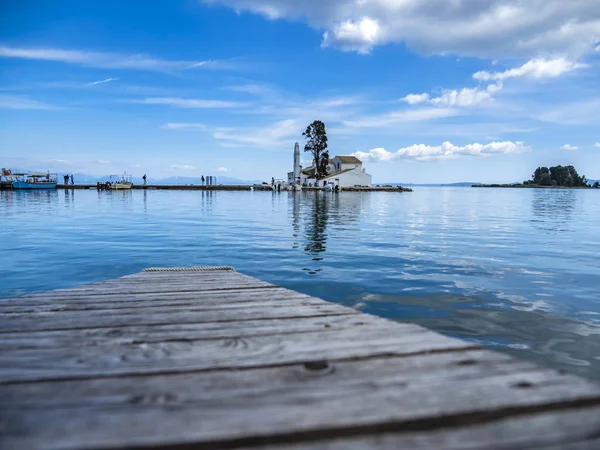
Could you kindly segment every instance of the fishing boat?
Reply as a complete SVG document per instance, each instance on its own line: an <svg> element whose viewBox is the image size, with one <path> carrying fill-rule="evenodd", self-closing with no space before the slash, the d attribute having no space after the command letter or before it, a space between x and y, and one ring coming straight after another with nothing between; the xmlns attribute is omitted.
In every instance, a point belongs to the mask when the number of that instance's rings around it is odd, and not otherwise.
<svg viewBox="0 0 600 450"><path fill-rule="evenodd" d="M125 173L121 175L110 175L110 189L121 190L125 190L130 189L133 185L132 176Z"/></svg>
<svg viewBox="0 0 600 450"><path fill-rule="evenodd" d="M18 173L14 173L9 169L2 168L2 181L11 185L13 189L55 189L57 184L57 175L49 172L44 173L38 172Z"/></svg>

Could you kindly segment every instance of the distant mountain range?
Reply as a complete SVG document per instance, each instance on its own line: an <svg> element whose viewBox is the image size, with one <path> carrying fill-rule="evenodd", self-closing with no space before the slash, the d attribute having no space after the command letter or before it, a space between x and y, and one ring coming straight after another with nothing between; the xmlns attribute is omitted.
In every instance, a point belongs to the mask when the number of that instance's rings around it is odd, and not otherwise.
<svg viewBox="0 0 600 450"><path fill-rule="evenodd" d="M193 177L173 176L166 178L152 178L148 177L147 184L154 185L202 185L201 177ZM475 184L486 184L479 182L434 183L400 183L394 182L392 183L372 183L376 185L407 186L440 187L469 187ZM74 173L74 180L76 184L95 184L98 182L104 182L110 180L110 175L97 176L81 173ZM216 184L233 185L244 185L261 184L264 180L244 180L233 177L223 176L216 176ZM133 177L133 183L137 185L144 183L141 177ZM589 179L587 183L592 184L598 180ZM62 177L59 175L59 182L62 182Z"/></svg>
<svg viewBox="0 0 600 450"><path fill-rule="evenodd" d="M201 185L202 183L201 177L172 176L167 178L147 178L147 184L152 185ZM95 184L98 182L104 182L109 181L110 175L97 176L81 173L75 173L73 175L75 184ZM216 184L233 185L244 185L261 184L262 180L242 180L237 178L224 176L216 176ZM140 177L133 177L132 182L137 185L143 184L143 179ZM59 182L62 182L62 176L59 176Z"/></svg>

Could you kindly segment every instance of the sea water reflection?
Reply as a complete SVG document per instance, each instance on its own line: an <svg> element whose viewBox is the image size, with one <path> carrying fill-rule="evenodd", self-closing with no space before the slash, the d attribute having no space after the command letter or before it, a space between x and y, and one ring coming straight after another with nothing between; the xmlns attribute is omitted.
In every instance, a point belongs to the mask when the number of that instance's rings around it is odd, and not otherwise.
<svg viewBox="0 0 600 450"><path fill-rule="evenodd" d="M1 296L65 287L112 278L153 266L230 265L249 275L395 320L415 322L447 334L471 340L547 364L600 379L600 306L598 296L600 237L597 215L600 205L599 191L442 188L419 188L410 194L371 193L269 192L104 191L0 192L0 212L5 221L0 230L0 251L10 263L0 267Z"/></svg>

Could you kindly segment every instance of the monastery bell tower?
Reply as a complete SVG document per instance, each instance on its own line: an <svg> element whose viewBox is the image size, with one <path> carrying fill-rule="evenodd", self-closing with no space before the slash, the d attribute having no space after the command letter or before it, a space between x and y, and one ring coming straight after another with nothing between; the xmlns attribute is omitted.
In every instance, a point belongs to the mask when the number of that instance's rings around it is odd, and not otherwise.
<svg viewBox="0 0 600 450"><path fill-rule="evenodd" d="M295 143L294 152L294 164L293 168L294 180L295 183L299 182L299 178L301 173L300 156L300 152L299 143L297 142Z"/></svg>

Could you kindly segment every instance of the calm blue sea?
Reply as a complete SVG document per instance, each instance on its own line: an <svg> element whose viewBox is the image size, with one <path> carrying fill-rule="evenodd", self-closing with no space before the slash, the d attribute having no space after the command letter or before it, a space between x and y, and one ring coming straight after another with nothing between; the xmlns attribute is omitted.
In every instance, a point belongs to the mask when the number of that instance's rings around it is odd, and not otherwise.
<svg viewBox="0 0 600 450"><path fill-rule="evenodd" d="M493 189L416 187L414 193L305 193L165 191L99 192L94 191L0 192L0 298L120 277L151 266L231 265L239 271L274 283L391 319L418 323L442 332L600 380L600 190Z"/></svg>

